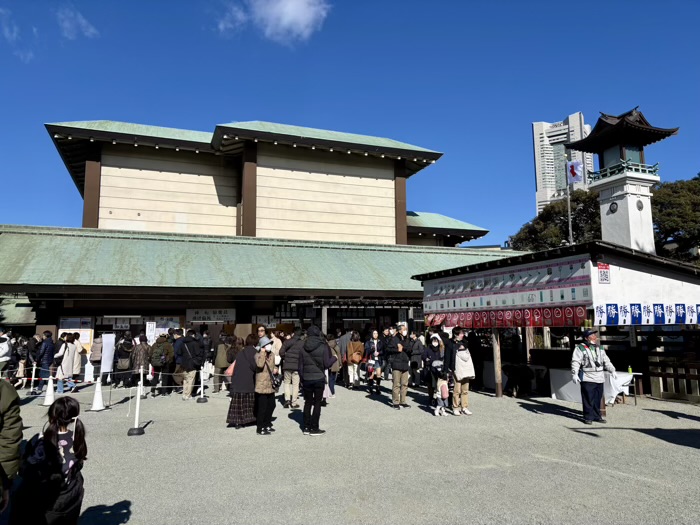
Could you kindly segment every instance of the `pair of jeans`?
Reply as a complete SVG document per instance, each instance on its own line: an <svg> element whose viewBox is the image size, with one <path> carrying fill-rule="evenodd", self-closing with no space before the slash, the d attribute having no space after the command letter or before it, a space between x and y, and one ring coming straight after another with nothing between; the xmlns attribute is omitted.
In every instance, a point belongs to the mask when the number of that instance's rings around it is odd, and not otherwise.
<svg viewBox="0 0 700 525"><path fill-rule="evenodd" d="M261 394L255 393L257 406L256 415L257 432L263 431L262 429L272 427L272 417L276 403L274 394Z"/></svg>
<svg viewBox="0 0 700 525"><path fill-rule="evenodd" d="M469 389L469 380L467 379L459 380L455 379L453 397L453 409L467 409L469 405L468 399Z"/></svg>
<svg viewBox="0 0 700 525"><path fill-rule="evenodd" d="M329 372L329 389L331 393L331 395L335 395L335 386L338 373L339 372Z"/></svg>
<svg viewBox="0 0 700 525"><path fill-rule="evenodd" d="M285 402L290 402L293 404L297 404L299 393L299 389L300 379L299 372L286 370L284 372L284 396Z"/></svg>
<svg viewBox="0 0 700 525"><path fill-rule="evenodd" d="M406 397L408 385L409 371L404 371L392 370L392 376L393 386L392 391L393 395L392 397L394 406L406 404Z"/></svg>
<svg viewBox="0 0 700 525"><path fill-rule="evenodd" d="M60 378L57 382L57 393L61 394L64 393L64 380ZM75 387L75 382L71 379L73 378L66 378L65 381L66 381L66 385L68 389L69 390Z"/></svg>
<svg viewBox="0 0 700 525"><path fill-rule="evenodd" d="M303 390L304 396L304 428L318 431L321 411L321 404L323 400L323 393L325 389L325 381L319 379L318 381L304 382Z"/></svg>
<svg viewBox="0 0 700 525"><path fill-rule="evenodd" d="M41 367L38 371L38 379L36 389L38 392L42 392L44 387L45 380L47 380L48 379L50 375L50 371Z"/></svg>
<svg viewBox="0 0 700 525"><path fill-rule="evenodd" d="M604 389L604 383L596 383L587 381L583 381L581 384L581 393L583 409L583 418L587 421L596 421L602 419L600 410Z"/></svg>

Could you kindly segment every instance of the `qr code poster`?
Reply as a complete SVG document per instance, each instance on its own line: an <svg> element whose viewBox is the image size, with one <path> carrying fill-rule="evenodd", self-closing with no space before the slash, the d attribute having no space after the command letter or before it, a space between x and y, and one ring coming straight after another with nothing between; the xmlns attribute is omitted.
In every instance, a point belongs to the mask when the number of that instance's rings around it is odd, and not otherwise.
<svg viewBox="0 0 700 525"><path fill-rule="evenodd" d="M610 265L606 263L598 263L597 267L598 269L598 280L599 284L611 284L610 273Z"/></svg>

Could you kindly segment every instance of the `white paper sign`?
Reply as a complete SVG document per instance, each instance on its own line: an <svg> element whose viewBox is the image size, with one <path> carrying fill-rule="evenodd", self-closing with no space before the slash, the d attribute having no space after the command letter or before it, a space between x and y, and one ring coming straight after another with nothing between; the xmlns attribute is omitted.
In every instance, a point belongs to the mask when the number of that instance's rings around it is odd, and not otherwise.
<svg viewBox="0 0 700 525"><path fill-rule="evenodd" d="M112 372L113 367L113 363L115 348L115 334L103 334L102 338L103 344L101 366L101 374Z"/></svg>
<svg viewBox="0 0 700 525"><path fill-rule="evenodd" d="M146 334L148 342L149 345L153 345L155 343L156 339L156 322L147 322L146 325Z"/></svg>

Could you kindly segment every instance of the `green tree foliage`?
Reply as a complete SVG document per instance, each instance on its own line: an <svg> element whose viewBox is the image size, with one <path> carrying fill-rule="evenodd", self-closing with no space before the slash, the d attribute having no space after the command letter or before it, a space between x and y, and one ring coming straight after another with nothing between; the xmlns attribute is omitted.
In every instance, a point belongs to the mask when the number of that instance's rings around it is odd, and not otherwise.
<svg viewBox="0 0 700 525"><path fill-rule="evenodd" d="M653 188L652 209L654 218L655 238L657 254L679 260L698 262L697 250L700 245L700 173L694 179L660 183Z"/></svg>
<svg viewBox="0 0 700 525"><path fill-rule="evenodd" d="M677 260L699 263L698 250L700 246L700 173L696 178L657 184L653 190L652 206L657 254ZM544 208L540 214L521 228L519 232L510 238L511 247L518 250L535 251L545 250L559 246L568 239L567 209L566 200L553 203ZM598 199L597 193L578 190L571 193L572 209L572 219L575 243L585 242L601 238L601 232Z"/></svg>
<svg viewBox="0 0 700 525"><path fill-rule="evenodd" d="M514 249L528 251L540 251L560 246L563 241L568 241L568 224L567 203L565 199L550 204L541 211L538 216L523 226L518 233L509 238L511 245ZM601 238L600 214L597 193L580 190L571 192L571 202L573 235L574 243L582 243Z"/></svg>

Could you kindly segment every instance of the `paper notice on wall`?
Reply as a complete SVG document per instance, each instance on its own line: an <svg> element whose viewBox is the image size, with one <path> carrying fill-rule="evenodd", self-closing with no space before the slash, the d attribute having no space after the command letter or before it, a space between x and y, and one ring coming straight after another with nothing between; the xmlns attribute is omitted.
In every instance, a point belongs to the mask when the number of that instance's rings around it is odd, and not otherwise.
<svg viewBox="0 0 700 525"><path fill-rule="evenodd" d="M599 284L611 284L610 271L610 265L606 263L597 263L598 275L598 280Z"/></svg>
<svg viewBox="0 0 700 525"><path fill-rule="evenodd" d="M102 338L103 344L102 352L101 369L101 373L105 373L112 372L115 348L115 334L103 334Z"/></svg>
<svg viewBox="0 0 700 525"><path fill-rule="evenodd" d="M146 325L146 334L148 342L149 345L153 345L155 343L156 339L156 322L147 322Z"/></svg>

